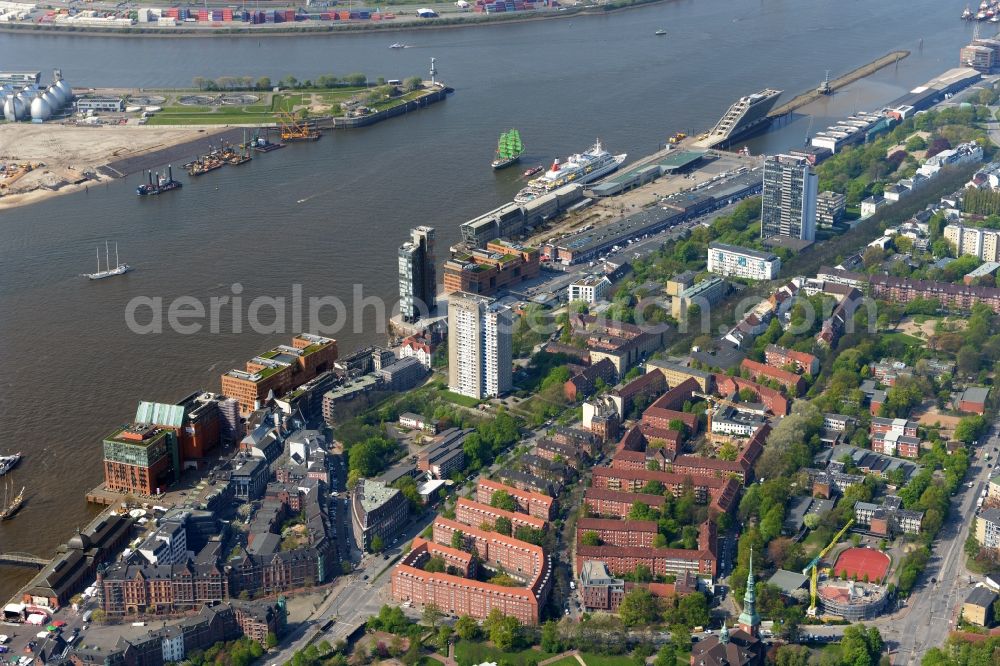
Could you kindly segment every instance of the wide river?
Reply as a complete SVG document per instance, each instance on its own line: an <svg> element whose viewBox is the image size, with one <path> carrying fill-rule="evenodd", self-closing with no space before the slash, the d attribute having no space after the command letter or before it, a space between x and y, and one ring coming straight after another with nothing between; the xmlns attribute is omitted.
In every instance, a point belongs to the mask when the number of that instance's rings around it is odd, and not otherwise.
<svg viewBox="0 0 1000 666"><path fill-rule="evenodd" d="M831 118L877 107L956 64L973 28L957 19L964 5L957 0L795 0L681 0L606 16L434 31L274 38L145 39L0 34L0 70L61 69L71 86L190 86L193 76L252 75L311 77L360 71L389 78L426 74L430 57L437 57L439 77L457 90L445 103L363 130L328 135L316 144L291 146L236 169L222 169L165 196L142 200L134 195L137 177L0 214L0 452L21 450L27 457L11 476L15 486L27 485L27 503L16 519L0 524L0 551L26 551L47 557L95 512L82 495L102 479L100 437L132 417L138 400L173 401L200 387L219 390L219 374L292 334L233 333L232 317L223 315L219 333L138 335L126 327L125 306L134 297L195 297L205 304L241 283L245 303L259 295L290 298L295 284L308 295L350 298L356 283L370 296L395 299L396 250L412 226L424 223L438 228L439 260L458 237L458 224L509 199L520 186L518 168L495 174L488 168L497 134L508 127L519 127L527 147L522 165L538 164L582 150L599 137L612 152L638 157L654 150L674 131L705 131L737 97L768 87L783 89L787 99L817 84L829 69L835 76L897 48L912 50L911 57L808 108L803 115L749 144L755 154L796 145ZM137 268L126 277L95 283L77 276L93 269L95 245L117 240L124 260ZM358 325L349 307L346 329L337 335L342 352L382 339L371 307ZM1 569L0 596L10 595L31 576L30 570ZM389 50L393 41L404 41L414 48Z"/></svg>

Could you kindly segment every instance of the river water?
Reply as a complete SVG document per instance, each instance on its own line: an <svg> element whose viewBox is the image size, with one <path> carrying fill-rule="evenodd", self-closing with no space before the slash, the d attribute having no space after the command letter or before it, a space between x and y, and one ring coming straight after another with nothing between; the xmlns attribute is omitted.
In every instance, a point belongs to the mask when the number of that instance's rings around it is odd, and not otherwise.
<svg viewBox="0 0 1000 666"><path fill-rule="evenodd" d="M518 168L495 174L488 168L498 131L517 126L528 148L521 165L541 164L584 149L599 136L609 150L640 158L677 131L698 132L708 129L735 98L766 87L785 89L788 98L817 84L828 68L835 76L897 48L912 50L910 58L803 110L796 119L748 143L753 152L775 152L795 144L833 118L858 110L873 109L954 65L973 28L957 19L964 4L931 0L795 0L678 1L605 16L446 30L279 38L138 39L0 34L0 66L8 70L61 68L71 86L189 86L194 76L242 75L307 78L360 71L392 79L426 74L431 56L437 58L439 77L457 90L447 101L406 117L261 156L248 165L217 171L162 197L136 198L136 177L0 214L0 452L22 450L26 455L12 482L27 485L27 503L16 519L0 524L0 551L25 551L47 556L94 513L82 495L101 480L100 437L132 417L138 400L173 401L198 388L219 389L219 373L290 337L292 322L280 334L234 333L231 318L222 316L219 333L136 335L125 324L126 303L136 297L208 299L230 294L238 281L245 301L260 295L291 298L296 284L306 297L333 295L349 303L354 284L362 284L365 295L396 299L395 251L413 225L428 224L438 228L439 256L458 238L458 224L509 199L520 186ZM118 241L123 259L138 269L124 277L95 284L77 276L95 265L93 249L107 239ZM348 329L338 334L342 352L379 339L374 308L355 318L348 307ZM11 594L31 573L0 568L0 596ZM414 48L389 50L395 40Z"/></svg>

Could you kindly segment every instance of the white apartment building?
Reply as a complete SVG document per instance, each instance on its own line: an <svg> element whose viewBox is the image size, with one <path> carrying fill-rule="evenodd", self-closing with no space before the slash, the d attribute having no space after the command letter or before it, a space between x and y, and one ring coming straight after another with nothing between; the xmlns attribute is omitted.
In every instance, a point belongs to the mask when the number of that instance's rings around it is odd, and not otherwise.
<svg viewBox="0 0 1000 666"><path fill-rule="evenodd" d="M570 284L568 290L568 299L570 302L575 301L583 301L592 304L604 299L604 297L610 289L612 284L610 280L604 275L588 275L581 279Z"/></svg>
<svg viewBox="0 0 1000 666"><path fill-rule="evenodd" d="M772 280L777 278L780 271L781 263L780 258L772 253L758 251L737 246L713 242L708 245L708 271L720 275L755 280Z"/></svg>
<svg viewBox="0 0 1000 666"><path fill-rule="evenodd" d="M789 155L767 156L764 163L761 226L761 239L781 236L811 241L815 240L818 187L818 178L810 163L805 158Z"/></svg>
<svg viewBox="0 0 1000 666"><path fill-rule="evenodd" d="M510 391L512 384L512 324L510 308L499 303L494 299L462 292L450 294L448 319L449 331L449 389L459 394L479 399L499 396Z"/></svg>
<svg viewBox="0 0 1000 666"><path fill-rule="evenodd" d="M959 224L948 224L944 230L944 237L955 250L957 255L973 255L985 261L998 261L998 246L1000 246L1000 230L970 227Z"/></svg>

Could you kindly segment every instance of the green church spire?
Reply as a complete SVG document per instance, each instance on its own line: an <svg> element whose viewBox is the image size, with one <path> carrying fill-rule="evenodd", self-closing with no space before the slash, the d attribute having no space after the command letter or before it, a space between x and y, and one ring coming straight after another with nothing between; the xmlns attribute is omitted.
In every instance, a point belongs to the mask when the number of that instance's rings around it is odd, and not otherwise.
<svg viewBox="0 0 1000 666"><path fill-rule="evenodd" d="M741 629L754 636L757 636L757 629L760 623L760 618L757 613L755 605L756 601L756 588L753 570L753 553L751 549L746 591L744 595L744 602L743 611L740 615L738 621Z"/></svg>

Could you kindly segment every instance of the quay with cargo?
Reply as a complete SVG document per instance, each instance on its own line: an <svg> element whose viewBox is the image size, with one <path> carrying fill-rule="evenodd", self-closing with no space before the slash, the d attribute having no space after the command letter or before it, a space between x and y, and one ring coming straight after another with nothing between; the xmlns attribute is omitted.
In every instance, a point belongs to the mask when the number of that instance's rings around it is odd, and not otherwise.
<svg viewBox="0 0 1000 666"><path fill-rule="evenodd" d="M379 8L352 7L310 12L302 8L283 8L253 11L232 6L199 8L172 6L135 8L109 4L102 9L81 9L68 2L65 7L27 3L16 3L20 8L13 10L8 20L0 10L0 33L49 32L71 31L76 35L121 36L125 37L188 36L216 37L220 35L239 37L285 36L291 34L334 34L343 32L428 29L450 29L506 22L523 22L606 14L617 11L662 3L666 0L632 0L608 3L597 6L580 4L564 5L557 0L460 0L452 5L434 5L434 9L399 10L389 11Z"/></svg>

